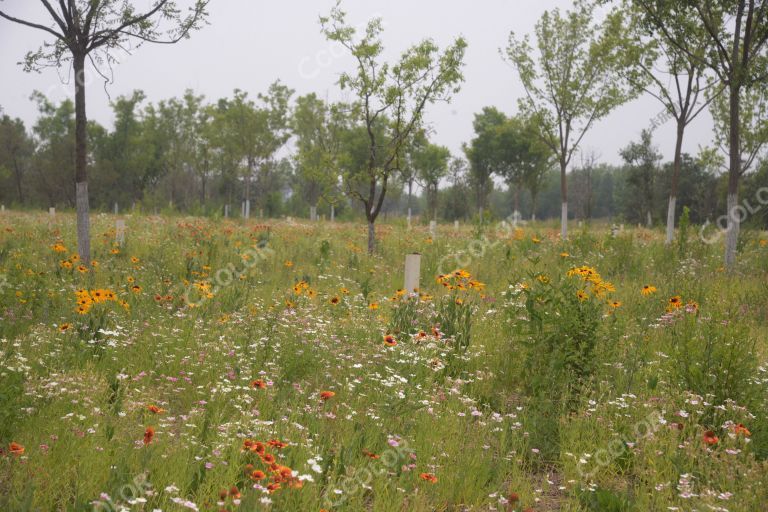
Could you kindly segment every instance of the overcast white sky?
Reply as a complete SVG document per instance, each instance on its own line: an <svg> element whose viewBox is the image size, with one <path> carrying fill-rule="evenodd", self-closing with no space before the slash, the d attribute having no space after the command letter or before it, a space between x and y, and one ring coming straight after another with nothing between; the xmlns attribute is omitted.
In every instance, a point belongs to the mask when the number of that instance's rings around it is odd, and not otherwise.
<svg viewBox="0 0 768 512"><path fill-rule="evenodd" d="M342 98L335 83L341 70L349 69L353 62L325 40L319 30L318 16L329 12L334 0L289 0L267 2L256 0L211 0L209 26L177 45L146 45L130 55L121 55L108 91L113 99L139 88L145 91L150 102L181 95L188 87L212 101L230 94L235 87L256 95L278 78L302 95L313 91L332 100ZM505 47L511 30L519 34L532 32L536 21L545 9L570 7L570 0L404 0L373 1L345 0L344 5L353 24L362 24L375 15L383 18L385 25L384 41L390 59L407 46L429 36L444 47L460 34L468 40L464 86L451 104L436 104L429 109L427 119L434 131L433 139L458 154L462 143L472 138L472 115L485 106L492 105L513 114L523 90L513 69L499 57L499 48ZM28 98L37 88L54 101L73 96L73 85L63 84L60 77L67 79L67 70L27 74L17 64L28 50L37 49L45 33L0 20L0 105L6 113L32 124L36 117L36 107ZM656 99L646 96L624 106L598 124L584 139L582 149L595 151L603 162L619 162L618 150L635 138L662 109ZM111 127L110 101L98 77L93 72L87 98L88 117ZM44 8L38 0L4 0L0 5L10 14L47 24ZM708 112L691 125L683 150L696 154L698 146L710 144L712 127ZM674 123L668 123L655 132L654 142L669 160L674 148ZM136 0L135 5L144 7L150 0ZM179 5L189 5L190 0L179 0Z"/></svg>

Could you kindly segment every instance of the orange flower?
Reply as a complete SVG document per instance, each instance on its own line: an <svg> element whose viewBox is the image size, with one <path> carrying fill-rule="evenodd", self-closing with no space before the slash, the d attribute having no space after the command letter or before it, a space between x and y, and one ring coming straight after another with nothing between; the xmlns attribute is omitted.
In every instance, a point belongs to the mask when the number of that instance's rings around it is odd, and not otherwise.
<svg viewBox="0 0 768 512"><path fill-rule="evenodd" d="M155 405L149 405L148 407L147 405L147 410L154 414L161 414L165 412L165 410Z"/></svg>
<svg viewBox="0 0 768 512"><path fill-rule="evenodd" d="M672 297L671 297L668 302L669 306L668 307L669 311L680 308L682 304L682 300L681 296L677 295Z"/></svg>
<svg viewBox="0 0 768 512"><path fill-rule="evenodd" d="M268 453L264 453L261 457L262 462L266 464L273 464L275 461L275 457L272 455Z"/></svg>
<svg viewBox="0 0 768 512"><path fill-rule="evenodd" d="M380 457L380 455L370 452L367 450L363 450L362 454L363 453L366 457L373 459L379 459Z"/></svg>
<svg viewBox="0 0 768 512"><path fill-rule="evenodd" d="M751 432L741 423L738 423L732 427L734 433L737 435L741 434L747 437L751 436Z"/></svg>
<svg viewBox="0 0 768 512"><path fill-rule="evenodd" d="M9 445L9 452L14 455L16 456L20 456L24 454L25 450L24 446L15 442L11 442Z"/></svg>
<svg viewBox="0 0 768 512"><path fill-rule="evenodd" d="M267 442L267 444L271 447L278 449L278 450L286 447L288 444L277 439L273 439Z"/></svg>
<svg viewBox="0 0 768 512"><path fill-rule="evenodd" d="M258 481L263 480L266 476L266 475L263 471L259 470L255 470L249 474L252 481Z"/></svg>
<svg viewBox="0 0 768 512"><path fill-rule="evenodd" d="M241 498L241 494L236 486L233 486L229 491L229 495L234 499L239 499Z"/></svg>
<svg viewBox="0 0 768 512"><path fill-rule="evenodd" d="M397 345L397 342L393 335L387 335L385 336L384 337L384 343L386 346L393 347Z"/></svg>
<svg viewBox="0 0 768 512"><path fill-rule="evenodd" d="M267 385L265 381L262 379L256 379L251 382L251 386L252 388L261 389L266 389Z"/></svg>
<svg viewBox="0 0 768 512"><path fill-rule="evenodd" d="M335 396L335 392L331 391L322 391L319 395L319 396L322 401L326 401L334 397Z"/></svg>
<svg viewBox="0 0 768 512"><path fill-rule="evenodd" d="M149 445L152 441L154 437L155 433L155 431L153 427L149 426L147 427L146 427L144 435L143 440L144 445Z"/></svg>
<svg viewBox="0 0 768 512"><path fill-rule="evenodd" d="M267 486L267 489L269 493L273 493L281 488L281 485L278 483L272 483Z"/></svg>
<svg viewBox="0 0 768 512"><path fill-rule="evenodd" d="M713 431L709 430L705 431L703 435L703 439L704 443L711 446L715 445L719 442L719 438L717 437Z"/></svg>
<svg viewBox="0 0 768 512"><path fill-rule="evenodd" d="M419 478L423 480L428 481L431 483L437 483L438 479L434 474L428 473L420 473Z"/></svg>
<svg viewBox="0 0 768 512"><path fill-rule="evenodd" d="M374 302L373 302L368 305L369 310L377 310L379 307L378 303Z"/></svg>

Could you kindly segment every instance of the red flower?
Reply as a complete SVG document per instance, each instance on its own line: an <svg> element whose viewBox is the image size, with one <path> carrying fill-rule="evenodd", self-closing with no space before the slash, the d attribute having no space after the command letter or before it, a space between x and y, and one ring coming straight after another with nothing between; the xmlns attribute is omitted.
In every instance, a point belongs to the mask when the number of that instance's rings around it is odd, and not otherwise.
<svg viewBox="0 0 768 512"><path fill-rule="evenodd" d="M423 480L428 481L431 483L437 483L438 479L434 474L428 473L420 473L419 477Z"/></svg>
<svg viewBox="0 0 768 512"><path fill-rule="evenodd" d="M719 442L719 438L717 437L713 431L709 430L703 433L703 440L705 444L712 446L717 444Z"/></svg>
<svg viewBox="0 0 768 512"><path fill-rule="evenodd" d="M256 379L251 382L251 387L257 389L266 389L267 385L265 381L261 379Z"/></svg>
<svg viewBox="0 0 768 512"><path fill-rule="evenodd" d="M385 336L384 337L384 343L386 346L393 347L397 345L397 342L393 335L387 335Z"/></svg>
<svg viewBox="0 0 768 512"><path fill-rule="evenodd" d="M11 442L9 445L9 452L14 455L16 456L20 456L24 454L25 450L24 446L15 442Z"/></svg>
<svg viewBox="0 0 768 512"><path fill-rule="evenodd" d="M322 401L326 401L334 397L335 396L335 392L331 391L322 391L319 395L319 396Z"/></svg>
<svg viewBox="0 0 768 512"><path fill-rule="evenodd" d="M145 430L143 441L144 445L149 445L152 441L154 437L155 433L154 427L148 426Z"/></svg>

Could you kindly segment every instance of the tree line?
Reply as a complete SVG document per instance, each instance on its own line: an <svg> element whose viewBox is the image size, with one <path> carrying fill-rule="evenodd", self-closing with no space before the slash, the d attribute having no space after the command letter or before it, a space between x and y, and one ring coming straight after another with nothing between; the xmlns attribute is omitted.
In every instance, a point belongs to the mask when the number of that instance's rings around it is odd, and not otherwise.
<svg viewBox="0 0 768 512"><path fill-rule="evenodd" d="M494 192L503 181L508 187L512 211L518 216L526 201L532 217L552 215L551 201L559 201L562 238L575 211L587 220L600 212L648 224L664 218L670 244L681 208L686 205L700 221L724 211L727 222L725 264L732 267L744 208L739 193L765 178L760 156L768 138L768 0L575 0L570 10L546 10L529 36L511 33L504 54L526 91L512 117L491 106L474 116L475 135L458 156L433 143L423 116L432 103L450 101L460 90L467 42L460 36L442 50L429 38L412 45L391 63L383 60L382 20L373 18L361 31L351 26L339 4L319 21L323 36L346 50L354 63L337 81L352 100L331 104L312 94L293 99L294 92L278 81L254 99L241 90L212 104L188 90L183 97L150 104L141 92L114 101L115 126L111 132L85 118L85 59L98 71L133 43L182 41L207 23L208 1L194 0L185 12L171 0L155 0L144 12L121 0L74 0L57 4L42 0L54 25L19 19L0 9L0 17L45 32L54 39L25 57L26 70L72 63L75 76L75 101L55 105L36 93L41 116L29 135L18 120L3 117L3 180L13 185L19 201L75 204L78 216L78 247L84 262L89 259L89 200L102 207L113 202L159 204L187 211L204 211L235 203L245 218L256 208L269 213L300 210L304 201L315 215L319 206L355 210L368 222L368 249L375 251L375 221L406 194L406 208L414 210L414 185L423 192L428 218L455 217L473 204L475 214L500 213ZM649 131L622 150L623 167L600 166L580 145L596 122L643 93L656 98L676 125L674 160L662 166ZM686 128L707 108L713 114L715 147L693 157L681 152ZM552 194L553 169L559 173L559 196ZM720 166L726 170L725 204L722 197ZM666 215L659 215L660 204L666 202Z"/></svg>
<svg viewBox="0 0 768 512"><path fill-rule="evenodd" d="M292 90L277 81L254 100L238 89L229 97L210 102L190 89L181 97L150 103L140 90L112 102L114 125L110 130L94 121L88 123L91 205L99 211L128 210L143 212L175 212L222 217L226 206L231 217L244 216L245 197L252 201L252 215L310 217L360 218L360 212L350 200L335 172L326 172L335 165L355 167L354 159L364 158L367 135L344 124L344 112L312 93L294 98ZM399 171L394 176L381 209L384 215L406 216L409 210L423 221L471 221L480 215L496 218L545 219L560 216L559 172L526 121L488 106L474 116L475 135L458 156L429 140L429 133L421 129L407 144ZM70 99L55 104L38 92L33 95L40 115L29 129L21 120L0 114L0 203L27 208L74 208L74 105ZM664 162L650 128L620 151L621 165L604 164L594 152L580 153L569 175L572 220L609 219L617 223L656 225L666 222L666 200L675 172L675 161ZM681 154L677 188L678 204L688 206L693 223L715 222L725 208L728 176L712 151L696 155ZM768 185L768 161L761 161L743 183L744 197L758 198L760 187ZM749 220L754 227L768 227L768 207Z"/></svg>

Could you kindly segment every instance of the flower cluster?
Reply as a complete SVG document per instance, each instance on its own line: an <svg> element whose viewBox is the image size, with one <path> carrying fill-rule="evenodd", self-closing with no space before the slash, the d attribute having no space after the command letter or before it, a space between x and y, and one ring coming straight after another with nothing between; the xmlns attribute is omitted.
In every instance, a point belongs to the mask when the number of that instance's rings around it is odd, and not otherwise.
<svg viewBox="0 0 768 512"><path fill-rule="evenodd" d="M613 284L602 279L600 275L594 268L588 266L574 267L566 273L570 277L581 277L590 289L578 290L577 295L580 300L585 300L589 297L589 293L599 298L611 292L615 292L615 288Z"/></svg>
<svg viewBox="0 0 768 512"><path fill-rule="evenodd" d="M303 481L294 470L287 466L279 464L275 456L267 451L268 447L278 451L288 446L288 444L277 439L273 439L265 443L249 439L244 439L241 451L247 454L256 455L254 461L260 465L259 469L252 463L247 463L244 468L245 474L254 484L254 488L265 490L271 494L283 488L299 489L303 487Z"/></svg>
<svg viewBox="0 0 768 512"><path fill-rule="evenodd" d="M98 304L108 302L116 302L127 309L130 305L126 302L118 299L117 295L112 290L106 289L93 289L95 290L80 289L75 292L77 306L76 311L78 314L85 315L91 311L92 307Z"/></svg>
<svg viewBox="0 0 768 512"><path fill-rule="evenodd" d="M471 289L481 291L485 288L485 284L472 278L471 274L466 270L462 269L458 269L450 273L438 275L436 279L437 282L449 290L456 290L465 291Z"/></svg>

